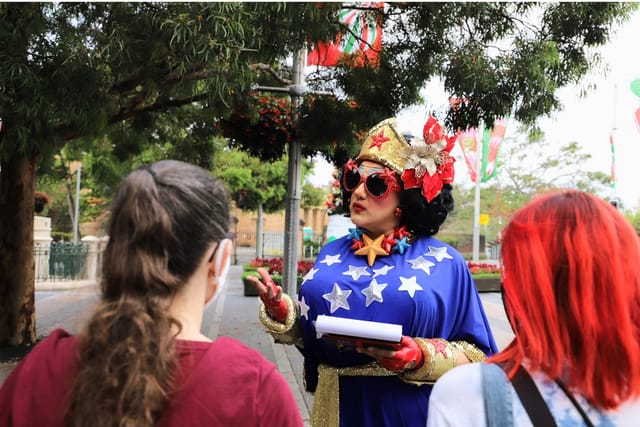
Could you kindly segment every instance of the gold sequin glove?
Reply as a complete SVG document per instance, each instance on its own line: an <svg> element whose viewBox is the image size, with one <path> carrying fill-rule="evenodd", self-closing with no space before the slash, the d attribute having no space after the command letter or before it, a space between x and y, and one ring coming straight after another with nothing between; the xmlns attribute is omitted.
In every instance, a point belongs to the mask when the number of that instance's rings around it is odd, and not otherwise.
<svg viewBox="0 0 640 427"><path fill-rule="evenodd" d="M266 306L262 303L259 308L259 318L268 333L272 335L276 343L293 344L303 347L302 340L302 331L299 319L297 306L287 294L282 294L282 301L286 306L286 317L284 323L274 320L267 312Z"/></svg>

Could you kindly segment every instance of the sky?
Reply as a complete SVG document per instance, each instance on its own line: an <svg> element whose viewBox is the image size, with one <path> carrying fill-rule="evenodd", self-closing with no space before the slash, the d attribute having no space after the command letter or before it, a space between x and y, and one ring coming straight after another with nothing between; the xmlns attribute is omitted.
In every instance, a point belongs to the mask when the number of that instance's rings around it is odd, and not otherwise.
<svg viewBox="0 0 640 427"><path fill-rule="evenodd" d="M576 140L583 152L591 155L591 159L582 166L587 171L600 171L610 174L612 158L609 136L613 132L615 156L614 164L616 179L615 191L611 191L610 198L618 198L626 209L640 211L640 131L636 126L633 115L640 106L640 99L631 92L630 85L633 80L640 79L640 11L637 11L624 25L618 28L608 44L599 50L609 70L603 77L602 72L590 72L585 81L592 82L597 86L595 90L580 98L578 89L585 84L559 89L557 93L564 109L538 121L547 141L560 146ZM441 110L447 103L447 96L439 82L433 81L423 89L423 97L429 101L426 105L407 108L398 114L398 125L403 131L410 130L419 135L428 110ZM326 186L332 179L333 166L317 157L315 171L309 180L316 186ZM459 159L456 163L456 180L470 180L460 150L457 145L452 153ZM507 130L507 138L510 129L517 127L512 125Z"/></svg>

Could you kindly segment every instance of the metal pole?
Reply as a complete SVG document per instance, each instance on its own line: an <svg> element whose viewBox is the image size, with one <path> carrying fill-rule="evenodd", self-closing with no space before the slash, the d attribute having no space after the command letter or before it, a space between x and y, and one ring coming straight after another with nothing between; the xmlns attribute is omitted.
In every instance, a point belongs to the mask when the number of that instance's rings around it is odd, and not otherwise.
<svg viewBox="0 0 640 427"><path fill-rule="evenodd" d="M256 258L263 258L264 254L263 247L264 249L264 244L263 239L264 235L263 226L263 206L261 202L258 206L257 218L256 229Z"/></svg>
<svg viewBox="0 0 640 427"><path fill-rule="evenodd" d="M77 178L76 193L75 202L74 225L74 244L78 244L79 230L79 206L81 174L82 164L83 163L79 162L77 172Z"/></svg>
<svg viewBox="0 0 640 427"><path fill-rule="evenodd" d="M610 185L611 201L615 201L616 205L618 203L617 198L616 182L615 167L615 151L614 142L616 134L616 115L617 93L617 83L614 83L613 97L612 116L612 127L609 140L610 140L611 159L610 176Z"/></svg>
<svg viewBox="0 0 640 427"><path fill-rule="evenodd" d="M478 136L476 139L476 181L474 203L474 215L473 238L472 260L475 264L479 262L479 243L480 225L479 221L480 211L480 182L482 175L481 169L483 152L484 127L482 121L478 127Z"/></svg>
<svg viewBox="0 0 640 427"><path fill-rule="evenodd" d="M288 187L286 200L285 223L284 259L283 274L283 291L296 300L297 290L297 274L299 213L301 197L302 157L301 143L293 139L289 144L288 173ZM302 102L302 98L305 92L304 71L304 65L306 53L305 49L301 49L294 53L293 64L293 84L290 89L290 93L294 115L294 123L298 120L297 110Z"/></svg>

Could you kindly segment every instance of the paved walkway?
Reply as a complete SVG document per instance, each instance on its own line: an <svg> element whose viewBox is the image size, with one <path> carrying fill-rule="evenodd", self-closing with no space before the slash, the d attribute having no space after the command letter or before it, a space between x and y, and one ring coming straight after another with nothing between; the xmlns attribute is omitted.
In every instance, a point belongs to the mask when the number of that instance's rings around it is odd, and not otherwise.
<svg viewBox="0 0 640 427"><path fill-rule="evenodd" d="M261 352L265 357L275 364L289 383L296 399L306 426L310 425L310 412L313 400L313 396L304 390L302 375L302 357L295 347L274 343L272 338L264 332L258 317L259 297L244 296L244 288L240 277L242 273L242 265L255 257L255 250L250 248L238 248L237 257L237 264L230 267L229 282L225 292L204 312L203 332L212 339L221 336L230 336ZM98 290L95 284L86 282L59 282L57 283L38 283L36 287L36 333L39 338L47 336L55 328L61 327L75 334L81 329L98 297ZM500 296L496 293L482 293L481 296L499 347L503 348L511 339L512 333L505 317ZM16 364L11 361L7 362L0 353L0 370L0 384Z"/></svg>

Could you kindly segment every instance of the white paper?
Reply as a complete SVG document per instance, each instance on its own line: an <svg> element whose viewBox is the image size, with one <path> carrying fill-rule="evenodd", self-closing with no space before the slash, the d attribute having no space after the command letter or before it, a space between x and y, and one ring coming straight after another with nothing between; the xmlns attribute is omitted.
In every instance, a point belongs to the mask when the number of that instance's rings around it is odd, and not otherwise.
<svg viewBox="0 0 640 427"><path fill-rule="evenodd" d="M315 325L318 339L324 335L330 334L372 339L400 343L402 336L402 325L396 324L368 321L329 316L323 315L319 315L316 320Z"/></svg>

